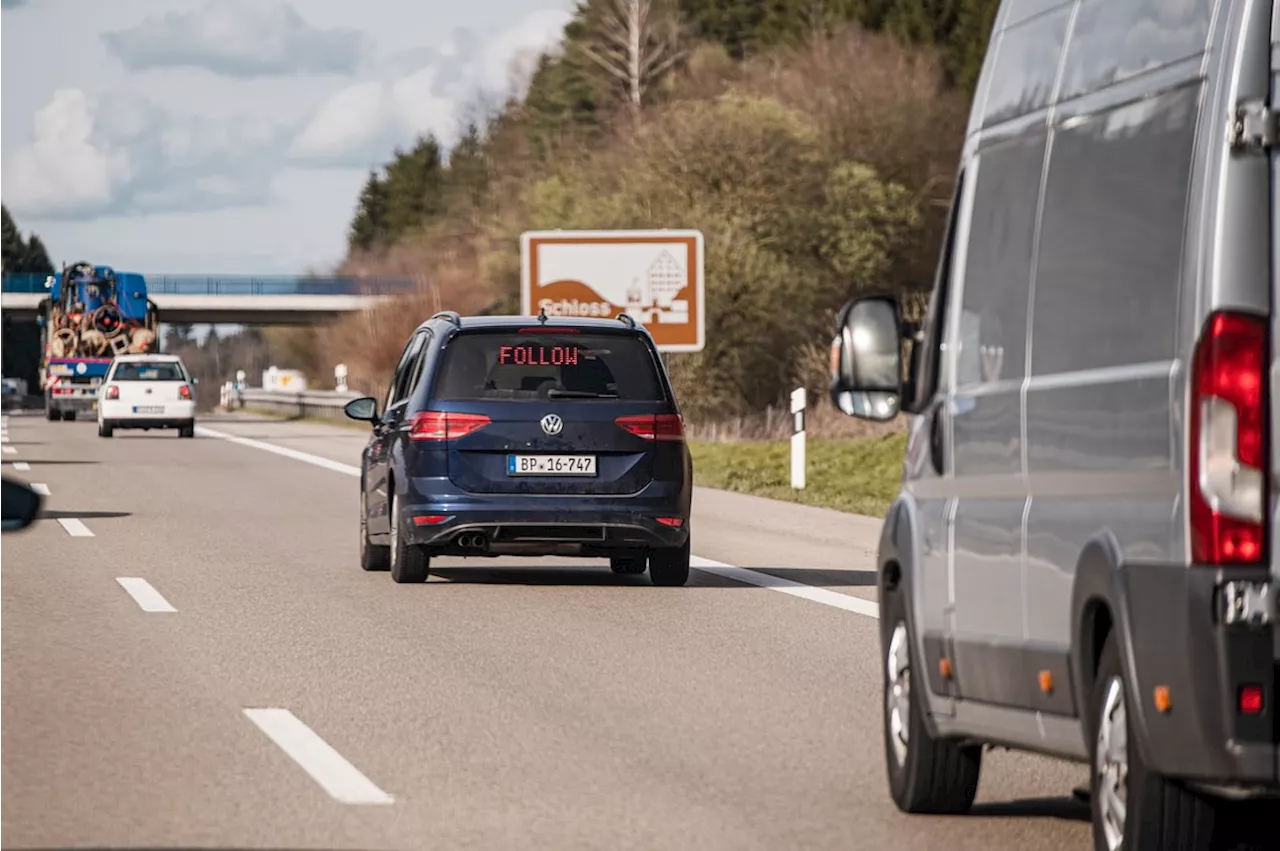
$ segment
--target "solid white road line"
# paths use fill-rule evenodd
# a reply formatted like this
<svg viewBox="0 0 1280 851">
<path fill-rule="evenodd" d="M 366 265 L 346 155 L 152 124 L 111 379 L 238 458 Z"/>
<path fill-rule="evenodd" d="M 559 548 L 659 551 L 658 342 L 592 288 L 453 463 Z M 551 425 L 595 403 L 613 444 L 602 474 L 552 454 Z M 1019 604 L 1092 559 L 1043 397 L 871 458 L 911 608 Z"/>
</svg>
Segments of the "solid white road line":
<svg viewBox="0 0 1280 851">
<path fill-rule="evenodd" d="M 754 570 L 730 565 L 696 556 L 692 556 L 690 564 L 693 568 L 718 575 L 744 583 L 766 588 L 873 618 L 878 618 L 878 603 L 869 600 L 807 585 Z"/>
<path fill-rule="evenodd" d="M 80 520 L 76 518 L 59 518 L 58 522 L 69 535 L 76 537 L 93 537 L 94 533 Z"/>
<path fill-rule="evenodd" d="M 146 579 L 134 577 L 117 577 L 117 581 L 134 600 L 144 612 L 173 612 L 177 611 Z"/>
<path fill-rule="evenodd" d="M 341 802 L 351 804 L 392 804 L 394 799 L 378 787 L 286 708 L 245 708 L 243 713 L 278 746 L 301 767 L 331 796 Z"/>
<path fill-rule="evenodd" d="M 244 438 L 202 427 L 196 427 L 196 433 L 224 440 L 241 445 L 277 454 L 337 472 L 356 477 L 360 476 L 360 468 L 311 454 L 281 446 L 247 438 Z"/>
<path fill-rule="evenodd" d="M 29 463 L 20 461 L 12 463 L 15 470 L 20 471 L 29 471 L 30 467 Z"/>
<path fill-rule="evenodd" d="M 47 484 L 41 483 L 31 483 L 30 487 L 37 493 L 41 495 L 48 496 L 51 494 L 50 490 Z"/>
<path fill-rule="evenodd" d="M 878 604 L 872 601 L 776 577 L 762 572 L 694 556 L 691 560 L 691 567 L 751 585 L 772 590 L 873 618 L 878 617 Z M 277 454 L 337 472 L 358 477 L 361 469 L 312 454 L 256 440 L 240 437 L 197 426 L 197 433 Z"/>
</svg>

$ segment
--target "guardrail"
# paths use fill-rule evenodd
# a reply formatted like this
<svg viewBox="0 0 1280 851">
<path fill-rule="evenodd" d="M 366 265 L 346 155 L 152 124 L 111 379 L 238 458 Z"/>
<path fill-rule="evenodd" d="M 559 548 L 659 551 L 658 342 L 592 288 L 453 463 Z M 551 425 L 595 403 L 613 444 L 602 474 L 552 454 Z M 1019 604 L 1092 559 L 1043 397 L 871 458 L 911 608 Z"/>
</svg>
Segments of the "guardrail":
<svg viewBox="0 0 1280 851">
<path fill-rule="evenodd" d="M 359 393 L 339 391 L 309 390 L 298 392 L 265 390 L 261 388 L 245 388 L 237 390 L 232 382 L 222 386 L 220 402 L 222 407 L 233 410 L 255 410 L 260 412 L 299 418 L 303 417 L 337 419 L 344 417 L 343 408 L 347 402 L 360 397 Z"/>
</svg>

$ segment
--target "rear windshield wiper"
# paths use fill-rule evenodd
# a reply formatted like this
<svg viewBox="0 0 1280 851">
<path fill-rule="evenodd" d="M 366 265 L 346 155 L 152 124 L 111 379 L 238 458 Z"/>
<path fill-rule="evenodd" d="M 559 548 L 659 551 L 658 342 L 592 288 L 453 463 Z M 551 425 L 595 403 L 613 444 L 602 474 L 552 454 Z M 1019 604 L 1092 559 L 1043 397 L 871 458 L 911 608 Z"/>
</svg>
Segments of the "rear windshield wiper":
<svg viewBox="0 0 1280 851">
<path fill-rule="evenodd" d="M 617 399 L 619 394 L 613 393 L 599 393 L 591 391 L 582 391 L 558 389 L 550 389 L 547 393 L 548 398 L 569 398 L 592 399 Z"/>
</svg>

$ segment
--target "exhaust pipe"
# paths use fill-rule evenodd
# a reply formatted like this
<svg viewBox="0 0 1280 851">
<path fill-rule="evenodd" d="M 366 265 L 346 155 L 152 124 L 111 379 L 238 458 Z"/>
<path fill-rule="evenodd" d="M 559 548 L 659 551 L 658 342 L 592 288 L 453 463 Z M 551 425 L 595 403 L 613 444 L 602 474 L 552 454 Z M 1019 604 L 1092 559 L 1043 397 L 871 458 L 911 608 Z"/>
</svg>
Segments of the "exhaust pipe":
<svg viewBox="0 0 1280 851">
<path fill-rule="evenodd" d="M 463 549 L 483 550 L 487 548 L 487 540 L 485 535 L 481 533 L 463 533 L 456 539 L 459 547 Z"/>
</svg>

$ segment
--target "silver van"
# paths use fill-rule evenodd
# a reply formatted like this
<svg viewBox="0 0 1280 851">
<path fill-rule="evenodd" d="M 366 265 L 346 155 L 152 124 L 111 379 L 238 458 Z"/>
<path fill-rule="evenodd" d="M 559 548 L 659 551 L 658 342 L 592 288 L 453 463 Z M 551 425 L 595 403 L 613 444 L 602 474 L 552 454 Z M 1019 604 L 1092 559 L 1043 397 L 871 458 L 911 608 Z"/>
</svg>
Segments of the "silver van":
<svg viewBox="0 0 1280 851">
<path fill-rule="evenodd" d="M 879 550 L 886 755 L 892 799 L 907 812 L 961 812 L 974 800 L 984 745 L 1001 745 L 1089 763 L 1095 844 L 1106 851 L 1203 848 L 1229 798 L 1280 795 L 1280 628 L 1277 624 L 1280 445 L 1277 284 L 1280 242 L 1276 91 L 1280 61 L 1280 2 L 1259 0 L 1005 0 L 1000 7 L 974 102 L 932 300 L 920 326 L 906 325 L 893 297 L 859 297 L 842 308 L 832 349 L 832 399 L 847 414 L 877 421 L 912 414 L 901 493 L 886 517 Z M 1269 804 L 1268 840 L 1280 846 L 1280 803 Z"/>
</svg>

